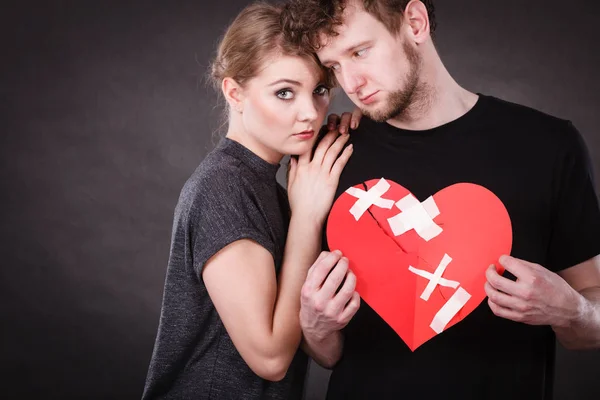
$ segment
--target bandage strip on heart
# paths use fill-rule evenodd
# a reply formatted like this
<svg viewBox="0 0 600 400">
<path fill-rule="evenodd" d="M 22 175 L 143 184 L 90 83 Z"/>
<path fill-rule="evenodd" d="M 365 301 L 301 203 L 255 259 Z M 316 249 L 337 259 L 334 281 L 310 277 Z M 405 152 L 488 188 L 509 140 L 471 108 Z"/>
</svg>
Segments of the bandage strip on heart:
<svg viewBox="0 0 600 400">
<path fill-rule="evenodd" d="M 413 229 L 424 241 L 429 241 L 442 233 L 443 229 L 434 222 L 434 218 L 440 215 L 440 211 L 432 196 L 428 198 L 422 203 L 410 194 L 395 202 L 391 199 L 385 199 L 381 197 L 389 190 L 390 184 L 382 177 L 377 184 L 367 191 L 352 187 L 345 192 L 358 199 L 349 210 L 357 222 L 372 205 L 382 208 L 391 209 L 394 204 L 401 212 L 387 220 L 394 235 L 399 236 Z M 471 297 L 469 293 L 459 286 L 458 282 L 444 279 L 442 275 L 452 260 L 450 256 L 446 254 L 433 274 L 432 273 L 409 266 L 409 271 L 430 280 L 420 297 L 423 301 L 427 301 L 435 288 L 439 285 L 458 289 L 437 313 L 429 326 L 437 333 L 441 333 L 450 320 L 455 316 Z"/>
</svg>

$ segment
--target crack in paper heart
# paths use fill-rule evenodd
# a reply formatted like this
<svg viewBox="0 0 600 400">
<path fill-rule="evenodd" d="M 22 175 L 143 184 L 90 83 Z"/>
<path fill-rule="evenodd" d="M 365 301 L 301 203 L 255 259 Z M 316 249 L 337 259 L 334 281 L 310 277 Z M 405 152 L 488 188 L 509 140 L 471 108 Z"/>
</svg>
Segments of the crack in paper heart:
<svg viewBox="0 0 600 400">
<path fill-rule="evenodd" d="M 397 247 L 403 252 L 407 254 L 409 253 L 396 239 L 386 232 L 371 211 L 371 206 L 367 210 L 368 213 L 375 222 L 380 230 L 381 230 L 386 237 L 390 238 Z M 431 263 L 430 263 L 417 252 L 416 256 L 418 260 L 424 262 L 431 270 L 433 267 Z M 445 301 L 449 298 L 443 294 L 443 292 L 439 286 L 436 286 L 435 290 L 436 290 Z M 365 192 L 369 190 L 365 182 L 362 183 Z M 444 224 L 443 222 L 438 222 L 437 225 L 443 228 Z"/>
</svg>

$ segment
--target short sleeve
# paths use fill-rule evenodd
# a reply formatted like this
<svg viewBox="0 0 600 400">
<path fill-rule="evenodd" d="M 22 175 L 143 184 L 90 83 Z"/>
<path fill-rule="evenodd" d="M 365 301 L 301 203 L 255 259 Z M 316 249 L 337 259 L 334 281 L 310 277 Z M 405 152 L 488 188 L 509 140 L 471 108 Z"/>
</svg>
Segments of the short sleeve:
<svg viewBox="0 0 600 400">
<path fill-rule="evenodd" d="M 576 128 L 569 122 L 566 130 L 565 143 L 561 150 L 561 154 L 557 163 L 554 198 L 552 229 L 548 253 L 548 262 L 546 267 L 555 272 L 571 267 L 594 257 L 600 253 L 600 209 L 594 180 L 592 163 L 588 149 L 582 137 Z"/>
<path fill-rule="evenodd" d="M 229 174 L 222 176 L 213 176 L 204 180 L 197 188 L 191 205 L 190 216 L 188 223 L 190 234 L 190 243 L 193 256 L 193 269 L 200 280 L 202 269 L 207 261 L 219 251 L 228 245 L 238 240 L 245 239 L 250 239 L 262 246 L 275 257 L 275 244 L 268 233 L 267 222 L 260 210 L 257 201 L 252 195 L 246 182 Z"/>
</svg>

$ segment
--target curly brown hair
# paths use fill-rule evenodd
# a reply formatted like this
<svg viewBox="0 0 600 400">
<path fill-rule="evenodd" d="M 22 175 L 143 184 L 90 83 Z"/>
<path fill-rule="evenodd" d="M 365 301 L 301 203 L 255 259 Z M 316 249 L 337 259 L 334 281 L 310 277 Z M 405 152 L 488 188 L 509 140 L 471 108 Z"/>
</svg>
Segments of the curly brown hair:
<svg viewBox="0 0 600 400">
<path fill-rule="evenodd" d="M 283 19 L 286 26 L 286 33 L 290 40 L 311 51 L 316 51 L 321 47 L 320 35 L 324 34 L 329 37 L 338 35 L 336 28 L 343 24 L 342 16 L 348 0 L 290 0 L 285 7 Z M 412 0 L 362 0 L 362 5 L 364 9 L 382 23 L 391 33 L 395 34 L 399 32 L 401 25 L 401 18 L 407 5 Z M 436 27 L 435 12 L 433 0 L 420 0 L 427 8 L 431 34 L 433 35 Z"/>
<path fill-rule="evenodd" d="M 283 6 L 270 4 L 263 1 L 258 1 L 243 9 L 232 22 L 219 42 L 216 56 L 210 66 L 210 78 L 216 90 L 220 93 L 220 85 L 225 77 L 230 77 L 236 80 L 240 85 L 244 86 L 248 80 L 256 76 L 260 69 L 269 58 L 275 55 L 297 56 L 313 62 L 320 70 L 325 85 L 332 87 L 335 83 L 331 72 L 320 64 L 314 53 L 299 43 L 289 40 L 291 36 L 287 34 L 286 27 L 288 14 Z"/>
</svg>

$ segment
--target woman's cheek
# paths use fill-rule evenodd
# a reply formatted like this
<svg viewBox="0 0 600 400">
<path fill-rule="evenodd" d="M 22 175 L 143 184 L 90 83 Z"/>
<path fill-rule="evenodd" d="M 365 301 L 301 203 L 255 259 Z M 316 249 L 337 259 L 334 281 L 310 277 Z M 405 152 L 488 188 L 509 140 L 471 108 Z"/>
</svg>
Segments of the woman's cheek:
<svg viewBox="0 0 600 400">
<path fill-rule="evenodd" d="M 286 133 L 292 128 L 294 123 L 293 114 L 293 108 L 290 103 L 277 99 L 270 104 L 265 110 L 265 114 L 268 120 L 271 127 L 280 131 L 284 131 L 280 133 Z"/>
<path fill-rule="evenodd" d="M 260 124 L 266 129 L 272 129 L 276 127 L 278 123 L 279 105 L 276 101 L 268 98 L 264 98 L 257 102 L 255 109 L 257 113 L 258 120 L 260 120 Z"/>
<path fill-rule="evenodd" d="M 322 125 L 330 103 L 330 100 L 328 96 L 323 96 L 318 99 L 317 102 L 319 118 L 319 125 Z"/>
</svg>

